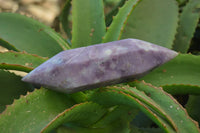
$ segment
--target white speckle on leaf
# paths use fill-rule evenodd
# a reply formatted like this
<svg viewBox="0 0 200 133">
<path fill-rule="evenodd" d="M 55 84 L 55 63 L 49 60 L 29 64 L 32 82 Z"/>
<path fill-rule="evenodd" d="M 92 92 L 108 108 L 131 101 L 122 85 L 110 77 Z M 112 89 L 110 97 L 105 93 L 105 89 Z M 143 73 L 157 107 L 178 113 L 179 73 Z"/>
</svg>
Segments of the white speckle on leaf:
<svg viewBox="0 0 200 133">
<path fill-rule="evenodd" d="M 172 104 L 170 107 L 171 108 L 173 108 Z"/>
</svg>

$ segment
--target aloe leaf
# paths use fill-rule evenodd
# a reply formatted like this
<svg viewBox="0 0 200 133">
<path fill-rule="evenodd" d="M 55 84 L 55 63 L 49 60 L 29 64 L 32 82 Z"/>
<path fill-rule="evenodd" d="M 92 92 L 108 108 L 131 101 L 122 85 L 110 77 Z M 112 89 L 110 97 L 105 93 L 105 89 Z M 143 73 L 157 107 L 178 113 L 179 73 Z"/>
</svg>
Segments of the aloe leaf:
<svg viewBox="0 0 200 133">
<path fill-rule="evenodd" d="M 9 71 L 0 70 L 0 86 L 1 84 L 0 93 L 0 113 L 5 109 L 5 105 L 7 105 L 12 103 L 14 99 L 19 98 L 20 95 L 22 95 L 26 94 L 27 91 L 31 91 L 33 89 L 31 85 L 26 83 L 21 82 L 21 77 L 16 75 L 13 73 L 7 72 Z"/>
<path fill-rule="evenodd" d="M 187 3 L 188 0 L 175 0 L 180 4 L 178 5 L 182 5 L 186 3 Z"/>
<path fill-rule="evenodd" d="M 2 41 L 3 39 L 3 46 L 9 49 L 14 50 L 21 51 L 25 51 L 32 54 L 36 54 L 41 56 L 50 57 L 63 50 L 69 49 L 69 47 L 67 43 L 54 31 L 50 28 L 37 21 L 22 15 L 11 13 L 0 13 L 0 37 Z M 8 42 L 7 44 L 5 43 Z"/>
<path fill-rule="evenodd" d="M 159 128 L 141 128 L 142 133 L 164 133 L 164 131 L 163 131 Z"/>
<path fill-rule="evenodd" d="M 200 109 L 200 105 L 199 107 L 200 103 L 200 96 L 191 95 L 190 94 L 189 99 L 186 105 L 186 108 L 189 114 L 192 118 L 200 123 L 200 113 L 199 115 Z"/>
<path fill-rule="evenodd" d="M 130 133 L 165 133 L 162 129 L 158 128 L 153 128 L 155 127 L 149 128 L 140 128 L 136 127 L 133 125 L 131 125 L 130 128 L 131 129 Z"/>
<path fill-rule="evenodd" d="M 5 48 L 16 51 L 19 51 L 17 48 L 8 42 L 4 40 L 0 37 L 0 46 L 3 46 Z"/>
<path fill-rule="evenodd" d="M 124 92 L 136 98 L 141 102 L 147 106 L 150 107 L 148 108 L 155 111 L 160 114 L 158 115 L 160 116 L 166 120 L 167 121 L 168 121 L 171 126 L 175 129 L 176 129 L 176 126 L 172 119 L 173 118 L 171 118 L 166 114 L 165 110 L 163 110 L 159 104 L 158 104 L 147 95 L 144 94 L 137 90 L 137 88 L 132 88 L 128 86 L 122 86 L 123 92 Z"/>
<path fill-rule="evenodd" d="M 171 85 L 164 85 L 163 88 L 165 91 L 171 94 L 176 95 L 181 95 L 192 94 L 196 95 L 198 94 L 199 96 L 200 92 L 200 87 L 199 85 L 183 84 L 173 84 Z"/>
<path fill-rule="evenodd" d="M 198 133 L 199 129 L 198 124 L 191 119 L 184 108 L 170 95 L 165 92 L 160 88 L 157 88 L 143 82 L 139 83 L 137 81 L 130 85 L 136 87 L 136 88 L 129 87 L 127 86 L 113 87 L 105 88 L 105 90 L 101 89 L 96 93 L 90 97 L 90 99 L 100 104 L 107 105 L 117 104 L 118 105 L 127 105 L 133 107 L 138 107 L 157 124 L 161 127 L 164 131 L 172 133 L 173 132 L 177 132 L 186 133 L 192 131 L 190 132 Z M 144 90 L 145 94 L 141 92 L 143 92 Z M 138 91 L 136 89 L 137 87 Z M 184 125 L 187 124 L 187 126 Z M 113 93 L 116 92 L 118 93 Z"/>
<path fill-rule="evenodd" d="M 139 112 L 138 113 L 131 122 L 131 125 L 133 125 L 139 128 L 141 127 L 144 128 L 151 128 L 154 123 L 153 121 L 142 112 L 141 111 Z"/>
<path fill-rule="evenodd" d="M 132 108 L 129 106 L 117 105 L 113 107 L 110 107 L 109 111 L 96 123 L 92 126 L 96 128 L 98 127 L 101 128 L 106 128 L 106 126 L 111 124 L 116 121 L 123 121 L 130 122 L 135 116 L 138 112 L 138 109 Z"/>
<path fill-rule="evenodd" d="M 29 72 L 35 68 L 36 67 L 43 63 L 43 62 L 47 60 L 47 58 L 44 58 L 36 55 L 32 55 L 27 53 L 21 52 L 7 51 L 9 52 L 0 52 L 0 69 L 18 70 L 20 71 Z"/>
<path fill-rule="evenodd" d="M 107 14 L 106 17 L 105 22 L 106 20 L 106 26 L 109 26 L 113 20 L 113 16 L 115 16 L 118 12 L 120 7 L 122 7 L 126 1 L 127 0 L 120 0 L 120 2 Z"/>
<path fill-rule="evenodd" d="M 172 119 L 176 125 L 176 132 L 185 133 L 191 132 L 194 133 L 199 133 L 200 131 L 199 127 L 197 122 L 191 119 L 185 109 L 169 94 L 162 90 L 162 88 L 157 88 L 151 85 L 144 82 L 136 82 L 130 85 L 133 86 L 137 88 L 139 90 L 143 91 L 151 97 L 157 104 L 159 104 L 162 109 L 166 112 L 168 116 L 172 118 Z"/>
<path fill-rule="evenodd" d="M 8 106 L 6 110 L 0 115 L 0 128 L 1 132 L 10 133 L 20 133 L 25 132 L 34 133 L 38 133 L 55 117 L 61 112 L 68 108 L 72 106 L 73 102 L 72 102 L 68 99 L 66 95 L 52 91 L 42 88 L 40 89 L 35 91 L 31 93 L 29 93 L 25 96 L 21 96 L 20 99 L 14 101 L 13 105 Z"/>
<path fill-rule="evenodd" d="M 130 15 L 121 37 L 122 39 L 127 38 L 135 38 L 153 43 L 162 46 L 169 48 L 172 48 L 172 43 L 173 45 L 174 38 L 178 24 L 178 5 L 176 1 L 174 0 L 142 0 L 134 10 L 131 15 Z"/>
<path fill-rule="evenodd" d="M 143 80 L 146 82 L 150 83 L 155 86 L 160 86 L 164 88 L 164 90 L 173 94 L 189 94 L 187 93 L 194 94 L 200 94 L 200 84 L 199 80 L 200 74 L 199 67 L 200 69 L 200 56 L 197 56 L 189 54 L 179 54 L 179 55 L 170 61 L 165 64 L 154 70 L 151 73 L 140 79 Z"/>
<path fill-rule="evenodd" d="M 187 53 L 188 50 L 190 46 L 191 40 L 192 38 L 199 21 L 200 15 L 200 1 L 198 0 L 189 0 L 189 1 L 185 7 L 184 7 L 183 11 L 180 16 L 180 23 L 177 31 L 179 32 L 177 33 L 173 48 L 175 50 L 183 53 Z"/>
<path fill-rule="evenodd" d="M 69 17 L 71 6 L 71 0 L 66 0 L 65 4 L 62 10 L 60 17 L 60 21 L 62 25 L 62 27 L 67 35 L 68 38 L 71 39 L 71 28 L 69 26 Z"/>
<path fill-rule="evenodd" d="M 155 112 L 160 110 L 160 107 L 152 109 L 151 107 L 154 106 L 154 107 L 158 105 L 154 103 L 154 105 L 151 104 L 152 100 L 146 96 L 143 95 L 146 95 L 142 92 L 138 91 L 135 89 L 138 92 L 136 93 L 129 91 L 130 88 L 128 89 L 117 87 L 110 87 L 108 88 L 102 88 L 98 91 L 90 96 L 89 99 L 95 102 L 107 107 L 111 107 L 115 105 L 120 105 L 129 106 L 133 108 L 134 109 L 138 109 L 138 108 L 154 121 L 157 124 L 165 131 L 168 132 L 173 133 L 175 132 L 173 127 L 164 119 Z M 135 97 L 135 96 L 140 97 L 140 100 Z M 119 117 L 123 117 L 125 114 L 122 116 L 117 116 Z M 143 99 L 143 101 L 139 101 L 142 99 Z M 148 105 L 146 104 L 147 102 L 148 104 Z M 151 106 L 150 108 L 149 105 Z M 144 102 L 145 100 L 145 104 Z M 148 101 L 149 100 L 151 101 Z M 154 110 L 155 109 L 157 110 Z"/>
<path fill-rule="evenodd" d="M 75 93 L 69 94 L 70 98 L 71 96 L 71 99 L 75 100 L 73 101 L 77 103 L 82 103 L 87 101 L 87 94 L 86 94 L 83 92 L 77 92 Z"/>
<path fill-rule="evenodd" d="M 104 0 L 73 0 L 72 3 L 72 47 L 75 48 L 89 45 L 101 43 L 101 42 L 106 30 L 104 18 L 103 1 Z"/>
<path fill-rule="evenodd" d="M 129 133 L 130 131 L 128 122 L 120 121 L 116 121 L 109 125 L 105 125 L 107 126 L 104 128 L 87 128 L 70 125 L 64 126 L 58 128 L 57 133 Z"/>
<path fill-rule="evenodd" d="M 126 22 L 132 12 L 137 4 L 138 4 L 140 0 L 128 0 L 130 1 L 126 1 L 126 2 L 123 6 L 118 12 L 117 14 L 113 19 L 112 23 L 108 29 L 104 37 L 103 38 L 103 42 L 106 43 L 104 42 L 109 42 L 119 40 L 126 24 Z"/>
<path fill-rule="evenodd" d="M 56 128 L 60 125 L 64 124 L 65 123 L 74 123 L 78 125 L 87 127 L 99 120 L 106 112 L 107 110 L 100 105 L 99 105 L 95 103 L 90 102 L 87 102 L 83 103 L 77 104 L 66 110 L 60 114 L 45 127 L 41 132 L 44 133 L 48 132 L 55 128 Z"/>
<path fill-rule="evenodd" d="M 57 129 L 57 133 L 108 133 L 108 129 L 98 128 L 87 128 L 75 126 L 70 126 L 72 125 L 68 126 L 62 126 Z"/>
<path fill-rule="evenodd" d="M 160 119 L 161 122 L 163 118 L 166 121 L 176 130 L 177 128 L 171 117 L 167 115 L 166 111 L 162 108 L 162 106 L 157 103 L 149 97 L 149 94 L 147 94 L 147 95 L 142 92 L 137 90 L 137 88 L 132 88 L 128 86 L 121 86 L 122 89 L 119 88 L 119 90 L 123 91 L 123 92 L 128 94 L 135 98 L 147 106 L 151 111 L 155 113 L 156 111 L 156 114 L 162 118 L 161 121 Z M 161 127 L 164 126 L 160 123 L 156 123 L 161 125 Z M 150 117 L 152 117 L 154 119 L 155 116 L 151 116 L 150 114 Z M 148 115 L 149 115 L 149 113 L 144 112 Z M 115 89 L 117 89 L 116 87 Z M 164 128 L 165 130 L 165 127 Z"/>
</svg>

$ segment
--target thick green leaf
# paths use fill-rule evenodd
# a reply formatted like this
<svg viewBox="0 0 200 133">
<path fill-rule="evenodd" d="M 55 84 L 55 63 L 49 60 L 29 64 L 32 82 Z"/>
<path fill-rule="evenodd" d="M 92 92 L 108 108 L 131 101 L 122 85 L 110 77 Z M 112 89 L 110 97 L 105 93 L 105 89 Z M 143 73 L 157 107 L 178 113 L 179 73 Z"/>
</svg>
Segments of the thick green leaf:
<svg viewBox="0 0 200 133">
<path fill-rule="evenodd" d="M 176 0 L 179 4 L 180 5 L 187 3 L 188 0 Z"/>
<path fill-rule="evenodd" d="M 109 26 L 113 20 L 113 16 L 115 16 L 118 12 L 121 6 L 122 7 L 123 6 L 126 1 L 127 0 L 120 0 L 120 2 L 107 14 L 106 17 L 105 22 L 106 20 L 106 26 Z"/>
<path fill-rule="evenodd" d="M 129 126 L 131 127 L 131 129 L 130 133 L 165 133 L 162 129 L 158 128 L 152 128 L 154 127 L 150 128 L 140 128 L 136 127 L 133 125 Z"/>
<path fill-rule="evenodd" d="M 79 91 L 81 92 L 78 92 L 70 94 L 68 95 L 72 98 L 71 99 L 75 100 L 73 101 L 77 103 L 82 103 L 87 101 L 87 95 L 83 92 Z"/>
<path fill-rule="evenodd" d="M 198 96 L 190 95 L 189 98 L 187 105 L 186 103 L 186 108 L 190 116 L 195 120 L 199 122 L 200 125 L 200 105 L 199 107 L 200 103 L 200 96 Z"/>
<path fill-rule="evenodd" d="M 62 27 L 67 35 L 68 38 L 71 39 L 71 29 L 69 25 L 69 18 L 71 6 L 71 0 L 66 0 L 66 2 L 62 10 L 60 17 L 60 21 L 62 25 Z"/>
<path fill-rule="evenodd" d="M 107 105 L 127 105 L 133 107 L 138 107 L 157 124 L 165 131 L 170 133 L 175 132 L 186 133 L 190 132 L 197 133 L 200 131 L 197 123 L 192 120 L 189 116 L 185 110 L 172 96 L 168 94 L 160 88 L 153 87 L 152 85 L 144 83 L 145 82 L 135 82 L 131 84 L 131 86 L 137 87 L 135 88 L 120 85 L 119 87 L 108 87 L 104 89 L 100 89 L 98 93 L 94 93 L 90 99 L 100 104 Z M 145 93 L 142 92 L 144 91 Z"/>
<path fill-rule="evenodd" d="M 142 112 L 140 111 L 131 122 L 131 125 L 133 125 L 140 128 L 151 128 L 154 123 L 153 121 Z"/>
<path fill-rule="evenodd" d="M 81 126 L 85 126 L 87 127 L 92 124 L 96 122 L 98 120 L 105 114 L 107 110 L 101 106 L 95 103 L 90 102 L 87 102 L 83 103 L 77 104 L 66 110 L 60 114 L 52 121 L 42 130 L 42 133 L 45 133 L 50 131 L 55 128 L 56 128 L 60 125 L 64 124 L 65 123 L 74 123 Z"/>
<path fill-rule="evenodd" d="M 8 49 L 16 51 L 20 51 L 17 49 L 15 49 L 17 48 L 13 46 L 13 45 L 6 41 L 2 39 L 1 38 L 0 36 L 0 46 L 2 46 Z"/>
<path fill-rule="evenodd" d="M 35 91 L 25 96 L 23 96 L 19 99 L 14 101 L 14 103 L 10 106 L 8 106 L 6 110 L 0 115 L 0 131 L 4 133 L 38 133 L 55 117 L 61 112 L 67 108 L 71 107 L 73 103 L 69 100 L 65 94 L 63 94 L 52 91 L 42 88 L 40 89 Z"/>
<path fill-rule="evenodd" d="M 173 84 L 171 85 L 164 85 L 163 88 L 165 91 L 171 94 L 176 95 L 181 95 L 192 94 L 197 95 L 195 94 L 200 94 L 200 87 L 199 85 L 195 85 L 185 84 L 187 85 L 181 84 Z"/>
<path fill-rule="evenodd" d="M 146 95 L 142 92 L 138 91 L 134 88 L 133 87 L 130 91 L 130 86 L 129 88 L 115 87 L 110 87 L 108 88 L 103 88 L 98 91 L 90 96 L 89 99 L 95 102 L 103 105 L 107 107 L 108 106 L 120 105 L 129 106 L 133 108 L 133 109 L 138 108 L 142 111 L 156 123 L 165 131 L 167 132 L 174 133 L 174 130 L 172 126 L 173 125 L 175 125 L 171 123 L 169 124 L 168 122 L 172 121 L 167 118 L 168 119 L 165 119 L 161 116 L 165 116 L 162 114 L 157 113 L 163 111 L 159 109 L 161 108 L 154 102 Z M 118 116 L 119 118 L 127 115 L 125 114 L 122 116 Z"/>
<path fill-rule="evenodd" d="M 188 53 L 187 52 L 190 46 L 191 40 L 192 38 L 199 21 L 200 15 L 200 0 L 189 0 L 189 1 L 185 7 L 184 8 L 182 13 L 181 13 L 179 25 L 177 32 L 178 31 L 173 47 L 174 50 L 184 53 Z"/>
<path fill-rule="evenodd" d="M 129 127 L 129 126 L 128 122 L 121 121 L 117 121 L 115 122 L 114 122 L 110 125 L 106 125 L 106 127 L 104 128 L 86 128 L 75 126 L 70 126 L 72 125 L 68 126 L 70 125 L 63 127 L 65 126 L 63 126 L 59 128 L 58 128 L 57 132 L 60 133 L 128 133 L 130 132 Z"/>
<path fill-rule="evenodd" d="M 29 84 L 21 82 L 21 77 L 7 71 L 0 70 L 0 86 L 1 84 L 0 91 L 0 114 L 4 109 L 6 104 L 7 105 L 12 103 L 14 99 L 19 98 L 20 95 L 22 95 L 26 94 L 27 91 L 31 91 L 32 90 L 32 86 Z"/>
<path fill-rule="evenodd" d="M 50 28 L 42 24 L 37 21 L 22 15 L 11 13 L 0 13 L 0 39 L 2 40 L 0 44 L 9 49 L 14 50 L 21 51 L 25 51 L 32 54 L 36 54 L 41 56 L 50 57 L 54 55 L 63 50 L 69 49 L 69 47 L 65 41 L 54 31 Z"/>
<path fill-rule="evenodd" d="M 110 133 L 109 130 L 110 129 L 98 128 L 87 128 L 83 127 L 73 126 L 69 125 L 71 126 L 64 126 L 60 127 L 57 129 L 57 133 Z"/>
<path fill-rule="evenodd" d="M 151 85 L 152 84 L 147 84 L 143 82 L 139 83 L 140 82 L 134 82 L 134 83 L 130 85 L 133 86 L 140 90 L 145 92 L 147 94 L 166 112 L 168 116 L 172 118 L 173 121 L 176 125 L 176 132 L 185 133 L 191 132 L 194 133 L 199 133 L 200 131 L 199 127 L 197 122 L 193 121 L 189 116 L 185 109 L 169 94 L 162 90 L 162 88 L 157 88 Z"/>
<path fill-rule="evenodd" d="M 0 69 L 18 70 L 20 71 L 29 72 L 41 64 L 48 59 L 46 58 L 44 58 L 36 55 L 32 55 L 27 53 L 21 52 L 7 51 L 9 52 L 0 52 Z"/>
<path fill-rule="evenodd" d="M 128 0 L 130 1 L 126 1 L 126 2 L 122 8 L 121 8 L 117 14 L 113 19 L 113 21 L 104 37 L 103 40 L 104 43 L 107 42 L 115 41 L 120 39 L 122 33 L 126 24 L 127 20 L 135 7 L 139 2 L 141 0 Z"/>
<path fill-rule="evenodd" d="M 135 116 L 138 112 L 138 109 L 135 109 L 134 107 L 134 109 L 129 106 L 118 105 L 120 106 L 115 106 L 110 108 L 109 110 L 110 111 L 101 118 L 103 119 L 101 119 L 96 123 L 92 126 L 94 127 L 105 128 L 106 126 L 111 124 L 116 121 L 123 121 L 130 122 Z"/>
<path fill-rule="evenodd" d="M 102 39 L 103 35 L 104 36 L 106 29 L 104 18 L 103 1 L 104 0 L 73 0 L 72 3 L 72 47 L 74 48 L 96 44 L 101 43 Z"/>
<path fill-rule="evenodd" d="M 163 131 L 159 128 L 141 128 L 142 133 L 164 133 L 164 131 Z"/>
<path fill-rule="evenodd" d="M 172 48 L 172 43 L 173 45 L 174 38 L 178 24 L 178 5 L 176 1 L 174 0 L 142 0 L 132 13 L 129 18 L 125 27 L 124 32 L 121 37 L 122 39 L 127 38 L 134 38 L 139 39 L 153 43 L 162 46 L 169 48 Z"/>
<path fill-rule="evenodd" d="M 200 79 L 199 81 L 200 73 L 200 56 L 197 56 L 189 54 L 179 54 L 179 55 L 167 63 L 154 70 L 150 73 L 141 79 L 141 80 L 145 80 L 143 81 L 150 83 L 155 86 L 159 86 L 163 87 L 165 91 L 169 92 L 172 94 L 189 94 L 187 93 L 194 94 L 200 94 Z"/>
</svg>

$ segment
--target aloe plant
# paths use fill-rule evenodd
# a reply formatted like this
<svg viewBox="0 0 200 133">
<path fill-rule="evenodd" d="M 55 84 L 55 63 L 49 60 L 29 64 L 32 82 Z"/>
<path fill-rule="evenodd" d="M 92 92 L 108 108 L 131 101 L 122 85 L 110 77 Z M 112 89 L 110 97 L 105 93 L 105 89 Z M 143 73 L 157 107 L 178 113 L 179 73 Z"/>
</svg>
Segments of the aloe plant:
<svg viewBox="0 0 200 133">
<path fill-rule="evenodd" d="M 101 0 L 67 0 L 60 16 L 60 22 L 68 38 L 67 40 L 47 26 L 33 19 L 18 14 L 10 13 L 0 13 L 0 45 L 10 50 L 6 52 L 0 52 L 0 82 L 1 86 L 0 93 L 0 128 L 1 132 L 10 133 L 16 132 L 17 133 L 27 132 L 34 133 L 40 132 L 44 133 L 47 132 L 66 133 L 64 132 L 89 133 L 109 133 L 113 132 L 126 133 L 154 133 L 158 132 L 177 133 L 199 133 L 200 111 L 198 104 L 200 91 L 200 56 L 189 53 L 195 44 L 193 38 L 195 33 L 195 29 L 199 29 L 200 7 L 200 0 L 127 0 L 120 0 L 109 14 L 104 14 L 104 5 L 108 2 Z M 114 41 L 131 38 L 143 40 L 169 49 L 175 50 L 180 53 L 173 59 L 150 72 L 143 77 L 140 76 L 135 80 L 128 81 L 124 80 L 121 84 L 112 83 L 112 87 L 99 84 L 94 88 L 85 91 L 81 89 L 70 94 L 48 89 L 48 85 L 52 86 L 51 82 L 44 86 L 27 83 L 22 81 L 23 76 L 19 75 L 11 70 L 15 70 L 28 73 L 33 70 L 37 70 L 39 65 L 45 62 L 50 58 L 63 51 L 78 51 L 73 53 L 73 55 L 80 55 L 79 47 L 95 47 L 94 44 L 105 45 L 112 45 Z M 149 50 L 142 53 L 138 52 L 134 52 L 136 56 L 138 53 L 147 63 L 134 66 L 139 69 L 149 65 L 147 61 L 152 62 L 156 60 L 159 56 L 154 56 L 155 60 L 147 57 Z M 60 73 L 66 71 L 62 67 L 62 62 L 59 66 Z M 57 76 L 55 80 L 61 81 L 64 77 Z M 43 79 L 49 78 L 54 82 L 54 78 L 49 75 Z M 90 88 L 89 83 L 85 82 L 85 88 Z M 118 64 L 118 68 L 123 67 L 124 63 Z M 153 46 L 150 50 L 154 51 L 158 48 Z M 139 45 L 148 50 L 147 46 Z M 194 52 L 199 53 L 198 47 Z M 164 51 L 159 51 L 161 56 Z M 99 47 L 101 51 L 105 47 Z M 61 58 L 71 58 L 67 52 L 68 57 Z M 122 58 L 122 62 L 125 62 L 125 58 Z M 137 48 L 131 47 L 133 51 Z M 110 82 L 108 79 L 103 82 Z M 69 25 L 72 21 L 72 27 Z M 130 58 L 135 55 L 131 54 Z M 100 59 L 104 59 L 103 55 Z M 88 74 L 92 78 L 92 74 Z"/>
</svg>

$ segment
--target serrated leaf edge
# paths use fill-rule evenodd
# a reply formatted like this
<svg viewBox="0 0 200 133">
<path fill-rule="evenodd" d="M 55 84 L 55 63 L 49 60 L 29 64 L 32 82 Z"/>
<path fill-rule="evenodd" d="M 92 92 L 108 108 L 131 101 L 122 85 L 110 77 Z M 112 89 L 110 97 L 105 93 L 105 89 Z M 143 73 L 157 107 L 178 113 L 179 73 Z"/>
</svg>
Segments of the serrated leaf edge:
<svg viewBox="0 0 200 133">
<path fill-rule="evenodd" d="M 62 116 L 66 114 L 65 113 L 70 111 L 77 107 L 78 106 L 86 104 L 91 104 L 91 103 L 99 105 L 96 103 L 91 102 L 85 101 L 87 102 L 81 103 L 76 104 L 69 108 L 65 110 L 59 114 L 51 121 L 41 130 L 41 133 L 45 133 L 46 132 L 46 128 L 47 130 L 49 126 L 55 121 L 57 121 L 55 120 Z"/>
<path fill-rule="evenodd" d="M 14 99 L 12 104 L 8 105 L 6 105 L 6 109 L 1 113 L 0 114 L 0 119 L 2 115 L 6 114 L 7 110 L 11 107 L 15 106 L 15 103 L 19 101 L 21 99 L 25 98 L 30 95 L 36 91 L 40 91 L 37 89 L 35 89 L 35 90 L 31 92 L 27 91 L 26 94 L 22 95 L 19 95 L 21 96 L 17 99 Z"/>
<path fill-rule="evenodd" d="M 161 128 L 167 132 L 168 131 L 167 129 L 167 125 L 162 122 L 161 119 L 163 118 L 158 117 L 155 113 L 146 106 L 146 104 L 145 104 L 138 99 L 134 97 L 129 94 L 126 93 L 122 91 L 113 90 L 109 90 L 103 89 L 105 90 L 100 90 L 101 93 L 106 92 L 112 92 L 120 94 L 122 94 L 129 97 L 130 98 L 134 100 L 134 102 L 135 102 L 141 106 L 138 106 L 139 108 L 145 112 L 146 112 L 146 115 L 149 115 L 150 118 L 150 115 L 154 117 L 154 122 L 156 122 Z"/>
<path fill-rule="evenodd" d="M 151 84 L 152 83 L 147 83 L 143 80 L 142 82 L 146 85 L 147 85 L 153 88 L 161 90 L 163 93 L 164 94 L 171 98 L 174 102 L 175 104 L 179 105 L 179 107 L 183 110 L 187 118 L 191 120 L 195 125 L 198 129 L 200 133 L 199 125 L 198 122 L 197 122 L 191 118 L 187 112 L 188 111 L 184 108 L 182 108 L 184 107 L 180 104 L 179 103 L 173 96 L 168 93 L 164 91 L 162 87 L 156 87 Z"/>
</svg>

